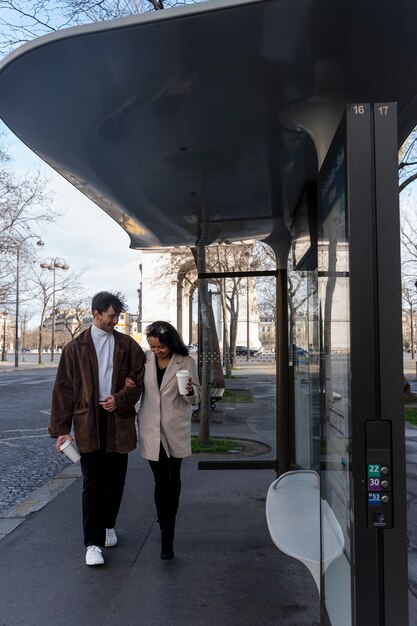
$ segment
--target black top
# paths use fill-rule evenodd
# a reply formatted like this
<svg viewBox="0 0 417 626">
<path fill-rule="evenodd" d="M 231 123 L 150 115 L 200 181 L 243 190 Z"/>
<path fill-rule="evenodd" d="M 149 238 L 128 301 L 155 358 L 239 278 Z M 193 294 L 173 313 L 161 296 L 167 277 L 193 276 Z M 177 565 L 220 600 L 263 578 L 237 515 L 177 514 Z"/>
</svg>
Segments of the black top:
<svg viewBox="0 0 417 626">
<path fill-rule="evenodd" d="M 158 387 L 160 388 L 163 377 L 167 368 L 159 368 L 157 362 L 156 365 L 157 373 L 157 377 Z"/>
</svg>

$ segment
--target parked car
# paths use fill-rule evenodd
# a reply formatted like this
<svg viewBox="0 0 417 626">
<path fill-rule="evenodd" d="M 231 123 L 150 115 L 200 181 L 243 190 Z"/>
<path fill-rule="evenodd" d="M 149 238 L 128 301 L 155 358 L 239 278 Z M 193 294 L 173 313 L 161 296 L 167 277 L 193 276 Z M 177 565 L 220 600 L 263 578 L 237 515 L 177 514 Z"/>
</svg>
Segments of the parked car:
<svg viewBox="0 0 417 626">
<path fill-rule="evenodd" d="M 188 350 L 189 354 L 196 353 L 198 350 L 198 345 L 196 344 L 190 344 L 186 346 Z"/>
<path fill-rule="evenodd" d="M 245 346 L 236 346 L 236 355 L 239 356 L 246 356 L 247 354 L 247 347 Z M 250 348 L 250 356 L 258 356 L 262 351 L 262 347 L 258 348 Z"/>
<path fill-rule="evenodd" d="M 309 361 L 309 352 L 302 348 L 293 344 L 293 361 L 295 365 L 303 364 Z"/>
</svg>

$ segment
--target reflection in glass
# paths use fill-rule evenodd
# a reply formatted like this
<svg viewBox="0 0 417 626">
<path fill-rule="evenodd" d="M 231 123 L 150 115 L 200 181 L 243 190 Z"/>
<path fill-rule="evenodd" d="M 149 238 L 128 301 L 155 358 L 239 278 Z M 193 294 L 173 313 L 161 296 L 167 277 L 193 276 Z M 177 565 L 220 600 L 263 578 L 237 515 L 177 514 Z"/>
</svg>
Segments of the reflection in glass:
<svg viewBox="0 0 417 626">
<path fill-rule="evenodd" d="M 319 193 L 319 217 L 318 284 L 323 362 L 321 379 L 322 427 L 321 498 L 329 507 L 343 534 L 345 551 L 323 573 L 323 589 L 324 603 L 332 625 L 343 626 L 351 623 L 351 592 L 350 497 L 351 482 L 350 443 L 351 430 L 350 417 L 350 325 L 349 302 L 349 251 L 345 191 L 345 149 L 343 144 L 338 147 L 321 178 Z M 322 546 L 332 539 L 322 535 Z M 322 523 L 322 533 L 326 526 Z M 322 505 L 322 516 L 325 509 Z"/>
</svg>

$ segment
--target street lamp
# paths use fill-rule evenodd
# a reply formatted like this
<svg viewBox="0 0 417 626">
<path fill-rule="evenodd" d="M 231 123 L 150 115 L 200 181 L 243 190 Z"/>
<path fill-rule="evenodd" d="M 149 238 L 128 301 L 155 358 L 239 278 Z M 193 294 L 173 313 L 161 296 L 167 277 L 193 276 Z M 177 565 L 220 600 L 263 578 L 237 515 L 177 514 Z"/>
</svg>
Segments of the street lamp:
<svg viewBox="0 0 417 626">
<path fill-rule="evenodd" d="M 52 319 L 51 342 L 51 362 L 55 361 L 54 360 L 54 354 L 55 332 L 55 303 L 56 281 L 56 269 L 68 270 L 70 266 L 66 262 L 65 260 L 59 257 L 51 258 L 49 257 L 43 261 L 39 266 L 43 269 L 47 269 L 53 272 L 52 310 Z"/>
<path fill-rule="evenodd" d="M 7 361 L 6 337 L 6 323 L 8 316 L 8 311 L 4 310 L 2 313 L 3 321 L 3 336 L 2 351 L 2 355 L 1 360 L 3 361 Z"/>
<path fill-rule="evenodd" d="M 42 247 L 44 243 L 38 235 L 31 234 L 19 240 L 15 247 L 16 247 L 16 295 L 15 318 L 15 340 L 14 345 L 15 367 L 18 367 L 19 363 L 19 290 L 20 268 L 20 253 L 21 247 L 28 239 L 33 238 L 38 238 L 37 245 Z"/>
</svg>

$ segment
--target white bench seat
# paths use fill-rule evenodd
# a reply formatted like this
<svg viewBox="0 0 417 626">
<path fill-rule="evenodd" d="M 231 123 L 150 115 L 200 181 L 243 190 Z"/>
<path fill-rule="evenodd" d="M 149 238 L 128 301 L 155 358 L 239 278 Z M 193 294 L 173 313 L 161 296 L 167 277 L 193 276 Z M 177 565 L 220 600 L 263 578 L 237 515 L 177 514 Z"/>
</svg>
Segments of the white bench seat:
<svg viewBox="0 0 417 626">
<path fill-rule="evenodd" d="M 327 502 L 320 500 L 320 492 L 319 477 L 316 472 L 307 470 L 300 470 L 285 473 L 271 484 L 268 491 L 266 503 L 266 516 L 269 531 L 273 542 L 281 551 L 303 562 L 311 573 L 320 592 L 320 507 L 322 516 L 323 555 L 322 566 L 324 571 L 333 560 L 343 552 L 344 540 L 341 528 Z"/>
</svg>

